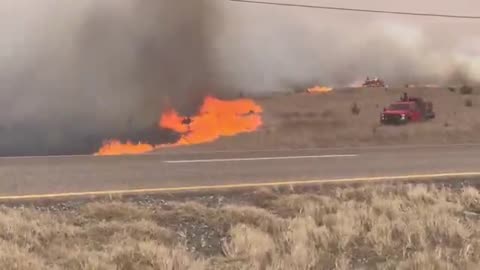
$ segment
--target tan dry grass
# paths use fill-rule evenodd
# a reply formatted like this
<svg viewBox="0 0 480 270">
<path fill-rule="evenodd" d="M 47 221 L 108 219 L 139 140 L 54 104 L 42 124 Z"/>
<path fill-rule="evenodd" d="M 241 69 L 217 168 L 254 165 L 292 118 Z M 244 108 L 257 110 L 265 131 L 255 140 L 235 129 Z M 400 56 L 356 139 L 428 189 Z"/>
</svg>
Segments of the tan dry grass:
<svg viewBox="0 0 480 270">
<path fill-rule="evenodd" d="M 264 101 L 266 125 L 259 134 L 250 134 L 252 140 L 265 136 L 262 142 L 274 141 L 276 145 L 282 145 L 288 147 L 299 147 L 351 145 L 389 144 L 408 143 L 419 143 L 470 142 L 476 139 L 480 133 L 480 121 L 474 116 L 480 113 L 480 108 L 472 107 L 465 107 L 464 97 L 457 93 L 453 93 L 445 89 L 423 88 L 412 88 L 410 89 L 368 89 L 340 90 L 322 95 L 295 95 L 284 97 L 276 97 Z M 379 116 L 383 108 L 392 102 L 398 100 L 403 92 L 422 97 L 433 102 L 437 118 L 429 122 L 399 127 L 384 127 L 379 125 Z M 356 103 L 360 110 L 359 115 L 352 115 L 351 109 L 352 103 Z M 473 95 L 468 98 L 475 104 L 478 99 L 478 95 Z M 298 116 L 284 117 L 293 114 L 294 112 Z M 449 127 L 444 127 L 447 122 Z"/>
<path fill-rule="evenodd" d="M 28 208 L 0 208 L 0 265 L 5 269 L 230 269 L 472 269 L 480 268 L 480 193 L 475 187 L 453 189 L 422 185 L 382 185 L 332 189 L 325 191 L 300 194 L 288 194 L 265 190 L 259 192 L 262 200 L 254 203 L 263 207 L 248 205 L 250 201 L 212 207 L 194 201 L 186 203 L 169 202 L 168 207 L 152 204 L 145 206 L 122 202 L 98 202 L 86 204 L 75 210 L 53 212 Z M 217 253 L 206 253 L 201 248 L 193 250 L 189 245 L 195 237 L 219 248 Z M 215 231 L 219 238 L 208 238 L 205 231 Z M 185 228 L 191 230 L 186 236 L 182 233 Z"/>
</svg>

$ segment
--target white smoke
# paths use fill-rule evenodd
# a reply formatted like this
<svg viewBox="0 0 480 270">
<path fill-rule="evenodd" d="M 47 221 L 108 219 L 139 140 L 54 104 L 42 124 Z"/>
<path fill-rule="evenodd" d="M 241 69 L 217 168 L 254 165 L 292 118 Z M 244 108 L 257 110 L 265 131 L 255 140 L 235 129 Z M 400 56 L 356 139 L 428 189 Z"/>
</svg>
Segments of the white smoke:
<svg viewBox="0 0 480 270">
<path fill-rule="evenodd" d="M 391 84 L 403 85 L 407 83 L 449 83 L 459 79 L 463 81 L 480 81 L 478 50 L 474 51 L 477 33 L 480 28 L 480 21 L 439 18 L 423 18 L 404 16 L 369 14 L 285 7 L 257 5 L 227 2 L 222 4 L 225 15 L 220 34 L 216 36 L 215 45 L 221 77 L 228 78 L 227 82 L 252 91 L 269 91 L 291 85 L 317 82 L 329 85 L 346 86 L 368 75 L 382 77 Z M 323 4 L 367 7 L 378 9 L 399 9 L 405 11 L 452 13 L 465 13 L 465 10 L 452 9 L 452 4 L 444 5 L 429 0 L 430 5 L 410 1 L 387 8 L 378 1 L 368 0 L 360 4 L 354 1 L 337 2 L 333 0 Z M 318 5 L 318 1 L 300 1 L 299 3 Z"/>
</svg>

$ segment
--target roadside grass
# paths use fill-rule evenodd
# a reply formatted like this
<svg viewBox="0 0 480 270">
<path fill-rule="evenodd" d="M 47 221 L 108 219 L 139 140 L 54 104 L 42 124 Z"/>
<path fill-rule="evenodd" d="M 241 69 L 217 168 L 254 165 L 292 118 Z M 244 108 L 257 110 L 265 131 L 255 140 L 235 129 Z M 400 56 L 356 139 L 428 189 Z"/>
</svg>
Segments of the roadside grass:
<svg viewBox="0 0 480 270">
<path fill-rule="evenodd" d="M 164 200 L 100 201 L 82 204 L 67 210 L 60 210 L 54 206 L 0 207 L 0 264 L 3 269 L 172 269 L 357 269 L 480 269 L 480 194 L 476 187 L 451 188 L 431 185 L 395 185 L 389 184 L 317 189 L 298 192 L 266 189 L 224 200 L 214 194 L 207 199 L 192 197 L 190 201 Z"/>
</svg>

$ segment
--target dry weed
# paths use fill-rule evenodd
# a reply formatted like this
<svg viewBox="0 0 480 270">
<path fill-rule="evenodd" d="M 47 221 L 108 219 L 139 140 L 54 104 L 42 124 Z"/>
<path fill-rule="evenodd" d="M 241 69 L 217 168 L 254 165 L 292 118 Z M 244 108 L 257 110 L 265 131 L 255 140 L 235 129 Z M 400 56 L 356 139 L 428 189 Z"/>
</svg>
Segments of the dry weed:
<svg viewBox="0 0 480 270">
<path fill-rule="evenodd" d="M 275 245 L 270 235 L 259 230 L 243 224 L 240 224 L 233 227 L 230 232 L 230 240 L 224 244 L 223 250 L 226 257 L 237 261 L 241 261 L 255 269 L 262 269 L 267 265 L 271 264 L 272 254 L 274 253 Z"/>
<path fill-rule="evenodd" d="M 13 209 L 4 207 L 0 209 L 0 264 L 3 269 L 72 269 L 76 270 L 145 269 L 166 269 L 170 270 L 193 269 L 255 270 L 306 269 L 477 269 L 480 264 L 480 193 L 475 187 L 453 189 L 422 185 L 379 185 L 333 189 L 316 193 L 282 194 L 268 190 L 260 191 L 255 203 L 266 208 L 243 205 L 207 206 L 198 202 L 179 203 L 171 202 L 168 207 L 140 206 L 132 203 L 112 202 L 87 204 L 77 209 L 64 212 L 49 212 L 25 208 Z M 210 248 L 210 252 L 202 252 L 202 248 Z"/>
</svg>

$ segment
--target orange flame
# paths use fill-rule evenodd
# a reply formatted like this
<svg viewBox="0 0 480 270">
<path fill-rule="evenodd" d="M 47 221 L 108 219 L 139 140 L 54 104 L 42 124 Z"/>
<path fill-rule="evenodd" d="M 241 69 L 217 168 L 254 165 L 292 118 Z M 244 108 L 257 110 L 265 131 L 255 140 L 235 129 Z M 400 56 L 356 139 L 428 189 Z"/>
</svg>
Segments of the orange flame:
<svg viewBox="0 0 480 270">
<path fill-rule="evenodd" d="M 173 130 L 180 134 L 181 138 L 177 142 L 172 144 L 152 145 L 143 143 L 135 144 L 130 142 L 122 143 L 117 140 L 113 140 L 107 141 L 95 155 L 108 155 L 137 154 L 149 152 L 155 149 L 166 147 L 197 144 L 211 142 L 223 136 L 233 136 L 242 133 L 252 132 L 258 129 L 262 124 L 262 119 L 260 113 L 262 113 L 262 108 L 252 100 L 248 99 L 241 99 L 230 101 L 225 101 L 210 96 L 206 97 L 198 115 L 188 118 L 181 116 L 174 110 L 170 110 L 163 113 L 158 123 L 159 127 Z"/>
<path fill-rule="evenodd" d="M 314 86 L 316 87 L 309 88 L 308 87 L 307 92 L 312 94 L 321 93 L 325 93 L 329 92 L 333 90 L 333 88 L 324 86 Z"/>
<path fill-rule="evenodd" d="M 191 125 L 182 124 L 184 118 L 179 116 L 177 112 L 173 111 L 169 111 L 162 116 L 159 123 L 159 127 L 171 129 L 184 135 L 175 145 L 183 145 L 204 143 L 213 141 L 222 136 L 231 136 L 242 133 L 255 131 L 262 123 L 261 117 L 259 115 L 262 111 L 261 107 L 249 99 L 242 99 L 231 101 L 224 101 L 211 97 L 207 97 L 198 115 L 191 118 Z"/>
<path fill-rule="evenodd" d="M 139 143 L 135 144 L 130 141 L 125 142 L 127 143 L 122 143 L 118 140 L 107 140 L 100 149 L 95 155 L 105 156 L 107 155 L 111 155 L 134 154 L 139 154 L 149 152 L 153 150 L 154 148 L 151 144 Z"/>
</svg>

